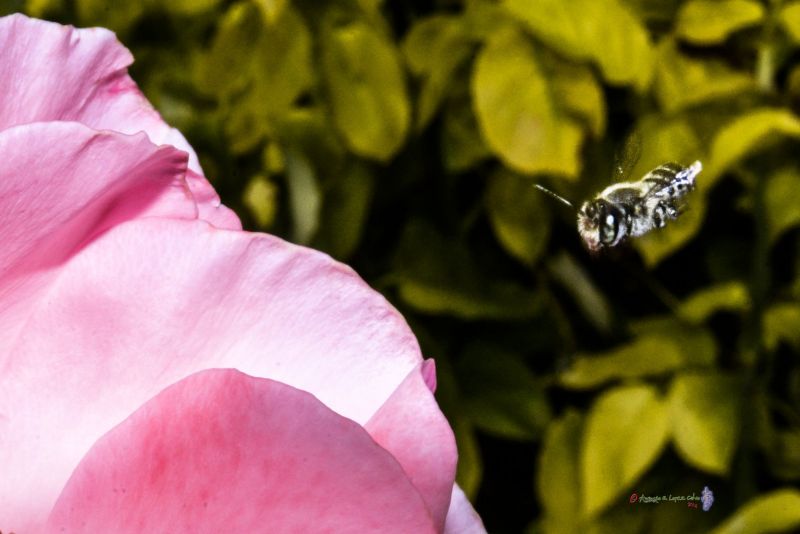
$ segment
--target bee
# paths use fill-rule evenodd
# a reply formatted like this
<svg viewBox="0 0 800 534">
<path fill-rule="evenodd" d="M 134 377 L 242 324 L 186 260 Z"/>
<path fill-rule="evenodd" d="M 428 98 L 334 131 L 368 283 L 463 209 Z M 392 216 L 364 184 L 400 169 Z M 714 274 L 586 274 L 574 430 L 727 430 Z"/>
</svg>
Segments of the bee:
<svg viewBox="0 0 800 534">
<path fill-rule="evenodd" d="M 605 248 L 614 247 L 630 237 L 638 237 L 657 228 L 663 228 L 669 220 L 675 220 L 681 214 L 686 202 L 685 196 L 695 188 L 695 179 L 702 169 L 701 161 L 696 161 L 687 167 L 671 162 L 660 165 L 646 174 L 639 181 L 615 183 L 607 187 L 594 198 L 583 203 L 577 211 L 577 226 L 578 232 L 589 251 L 595 253 Z M 538 184 L 533 184 L 536 188 L 546 193 L 574 209 L 576 208 L 571 202 Z"/>
</svg>

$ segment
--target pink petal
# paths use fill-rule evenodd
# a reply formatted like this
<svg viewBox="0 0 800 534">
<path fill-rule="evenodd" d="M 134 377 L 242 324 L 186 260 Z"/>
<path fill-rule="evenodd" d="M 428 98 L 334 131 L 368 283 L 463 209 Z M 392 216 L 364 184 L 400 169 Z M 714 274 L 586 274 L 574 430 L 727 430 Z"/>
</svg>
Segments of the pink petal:
<svg viewBox="0 0 800 534">
<path fill-rule="evenodd" d="M 13 277 L 19 265 L 40 267 L 42 263 L 57 264 L 94 236 L 121 222 L 135 217 L 156 216 L 195 218 L 198 212 L 183 178 L 187 155 L 171 147 L 155 147 L 144 135 L 127 136 L 106 132 L 97 132 L 77 123 L 52 122 L 32 124 L 0 131 L 0 225 L 5 235 L 0 257 L 4 278 Z"/>
<path fill-rule="evenodd" d="M 68 483 L 47 523 L 49 532 L 209 532 L 379 532 L 416 533 L 435 532 L 421 498 L 391 455 L 375 444 L 359 425 L 334 413 L 309 394 L 271 380 L 253 378 L 233 370 L 212 370 L 193 375 L 166 389 L 93 446 Z"/>
<path fill-rule="evenodd" d="M 479 516 L 474 510 L 466 496 L 458 485 L 453 485 L 452 494 L 444 531 L 445 534 L 485 534 L 486 530 Z"/>
<path fill-rule="evenodd" d="M 422 495 L 439 531 L 443 529 L 450 499 L 450 494 L 456 470 L 457 451 L 453 433 L 429 391 L 424 375 L 432 366 L 432 361 L 426 361 L 410 373 L 389 399 L 368 422 L 365 427 L 378 444 L 393 454 Z"/>
<path fill-rule="evenodd" d="M 423 362 L 421 369 L 424 381 L 431 393 L 435 393 L 437 387 L 437 383 L 435 361 L 432 359 L 428 359 Z"/>
<path fill-rule="evenodd" d="M 154 144 L 171 144 L 189 155 L 189 168 L 200 176 L 203 183 L 190 181 L 191 190 L 203 199 L 201 216 L 213 224 L 234 229 L 241 228 L 238 218 L 227 208 L 221 205 L 217 195 L 208 195 L 208 189 L 214 190 L 203 177 L 196 154 L 180 133 L 166 124 L 148 102 L 126 71 L 133 59 L 129 51 L 117 41 L 113 33 L 101 28 L 78 30 L 72 27 L 33 19 L 17 14 L 0 19 L 0 130 L 16 125 L 44 121 L 76 121 L 98 130 L 110 130 L 131 134 L 144 131 Z"/>
<path fill-rule="evenodd" d="M 232 367 L 254 376 L 268 377 L 312 393 L 332 410 L 361 424 L 370 419 L 421 361 L 418 344 L 402 317 L 351 270 L 325 255 L 266 235 L 220 230 L 199 221 L 152 218 L 137 219 L 110 229 L 62 266 L 58 278 L 33 312 L 19 318 L 25 326 L 0 361 L 0 465 L 5 466 L 0 482 L 0 526 L 11 527 L 11 519 L 27 518 L 32 526 L 43 520 L 75 466 L 97 439 L 165 387 L 205 368 Z M 436 404 L 423 402 L 417 420 L 430 422 Z M 441 430 L 433 430 L 434 440 L 441 441 Z M 16 525 L 17 532 L 31 530 Z"/>
<path fill-rule="evenodd" d="M 197 205 L 198 209 L 198 218 L 208 222 L 219 228 L 234 230 L 242 230 L 241 222 L 235 212 L 222 204 L 220 198 L 212 186 L 205 177 L 191 170 L 186 173 L 186 181 Z"/>
<path fill-rule="evenodd" d="M 50 271 L 93 238 L 114 225 L 135 217 L 156 216 L 195 218 L 198 210 L 182 176 L 186 168 L 186 154 L 171 147 L 154 147 L 143 134 L 131 136 L 91 130 L 79 124 L 54 122 L 31 124 L 0 131 L 0 227 L 3 233 L 3 243 L 0 249 L 0 300 L 4 303 L 0 319 L 0 337 L 8 344 L 22 320 L 18 315 L 27 313 L 32 296 L 46 284 Z"/>
</svg>

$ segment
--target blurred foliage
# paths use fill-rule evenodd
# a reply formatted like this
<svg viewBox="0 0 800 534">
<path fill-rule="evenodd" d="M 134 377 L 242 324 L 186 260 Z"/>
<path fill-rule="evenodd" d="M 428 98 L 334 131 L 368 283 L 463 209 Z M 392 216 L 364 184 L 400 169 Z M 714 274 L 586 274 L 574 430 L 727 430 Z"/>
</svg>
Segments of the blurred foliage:
<svg viewBox="0 0 800 534">
<path fill-rule="evenodd" d="M 249 229 L 268 231 L 323 250 L 350 264 L 398 306 L 419 336 L 426 354 L 439 360 L 439 399 L 455 430 L 461 452 L 458 478 L 493 532 L 770 532 L 800 530 L 800 492 L 786 488 L 800 482 L 800 289 L 800 1 L 762 0 L 263 0 L 219 1 L 0 0 L 4 12 L 18 10 L 60 22 L 111 27 L 135 55 L 132 75 L 164 117 L 188 137 L 225 202 L 236 209 Z M 705 165 L 686 212 L 674 224 L 596 257 L 586 254 L 575 231 L 575 214 L 530 186 L 540 182 L 575 202 L 585 199 L 621 177 L 611 169 L 628 169 L 634 179 L 665 160 L 688 164 L 697 158 Z M 708 514 L 677 503 L 629 504 L 630 493 L 697 495 L 708 485 L 717 499 Z M 637 158 L 624 148 L 632 133 L 641 140 Z"/>
</svg>

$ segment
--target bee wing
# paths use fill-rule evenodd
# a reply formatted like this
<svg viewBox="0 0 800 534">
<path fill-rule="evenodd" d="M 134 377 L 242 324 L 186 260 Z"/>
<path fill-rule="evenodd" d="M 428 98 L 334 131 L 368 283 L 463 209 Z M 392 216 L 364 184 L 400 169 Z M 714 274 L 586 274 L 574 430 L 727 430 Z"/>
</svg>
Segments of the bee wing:
<svg viewBox="0 0 800 534">
<path fill-rule="evenodd" d="M 642 150 L 642 138 L 639 130 L 633 130 L 626 139 L 621 151 L 616 154 L 614 168 L 614 182 L 622 182 L 629 179 L 631 172 L 640 158 Z"/>
</svg>

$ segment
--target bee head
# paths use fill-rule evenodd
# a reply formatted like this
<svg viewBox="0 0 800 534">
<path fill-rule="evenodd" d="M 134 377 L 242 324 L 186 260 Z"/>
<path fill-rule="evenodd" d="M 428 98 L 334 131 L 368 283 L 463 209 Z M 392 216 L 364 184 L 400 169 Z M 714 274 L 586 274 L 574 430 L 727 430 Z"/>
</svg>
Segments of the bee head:
<svg viewBox="0 0 800 534">
<path fill-rule="evenodd" d="M 623 236 L 619 235 L 623 232 L 620 223 L 623 214 L 611 204 L 602 198 L 598 198 L 584 203 L 578 212 L 578 230 L 586 245 L 590 251 L 595 252 L 604 247 L 616 245 Z"/>
</svg>

